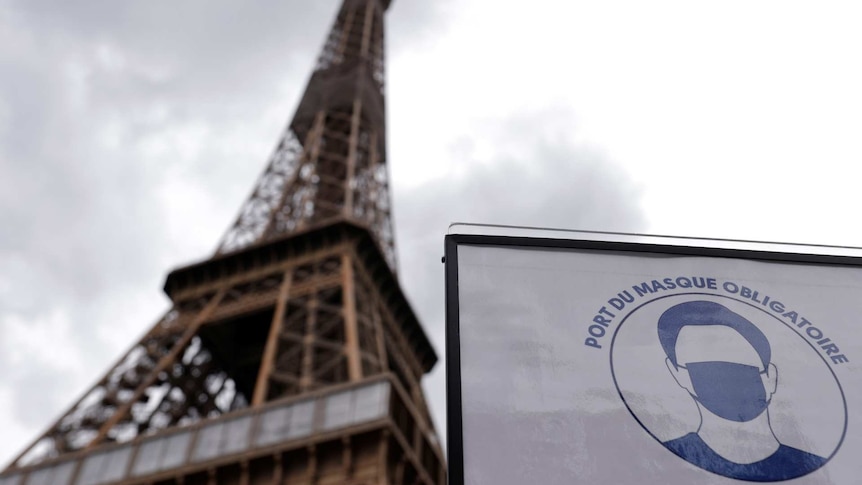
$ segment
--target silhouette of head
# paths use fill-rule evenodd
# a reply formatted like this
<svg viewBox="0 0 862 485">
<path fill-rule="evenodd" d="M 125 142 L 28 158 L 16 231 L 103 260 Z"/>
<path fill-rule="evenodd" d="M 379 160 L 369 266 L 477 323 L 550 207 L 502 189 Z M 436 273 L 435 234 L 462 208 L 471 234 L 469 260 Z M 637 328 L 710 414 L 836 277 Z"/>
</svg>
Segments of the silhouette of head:
<svg viewBox="0 0 862 485">
<path fill-rule="evenodd" d="M 720 304 L 709 301 L 690 301 L 673 306 L 662 314 L 658 322 L 658 336 L 666 357 L 667 367 L 679 385 L 688 391 L 693 398 L 713 414 L 730 421 L 745 422 L 754 419 L 765 411 L 777 386 L 777 370 L 771 362 L 771 348 L 766 336 L 751 322 Z"/>
</svg>

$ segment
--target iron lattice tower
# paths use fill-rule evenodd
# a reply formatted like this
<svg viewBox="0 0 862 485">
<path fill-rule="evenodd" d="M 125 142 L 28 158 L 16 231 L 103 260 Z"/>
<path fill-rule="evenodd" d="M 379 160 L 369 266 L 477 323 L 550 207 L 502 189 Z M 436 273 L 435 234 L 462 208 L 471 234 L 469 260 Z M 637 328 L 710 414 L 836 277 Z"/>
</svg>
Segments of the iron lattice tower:
<svg viewBox="0 0 862 485">
<path fill-rule="evenodd" d="M 419 382 L 438 359 L 397 281 L 386 159 L 384 88 L 384 16 L 391 0 L 344 0 L 296 112 L 254 190 L 211 258 L 170 272 L 164 285 L 173 307 L 107 373 L 0 474 L 0 485 L 195 484 L 346 484 L 365 485 L 402 484 L 444 485 L 443 458 Z"/>
</svg>

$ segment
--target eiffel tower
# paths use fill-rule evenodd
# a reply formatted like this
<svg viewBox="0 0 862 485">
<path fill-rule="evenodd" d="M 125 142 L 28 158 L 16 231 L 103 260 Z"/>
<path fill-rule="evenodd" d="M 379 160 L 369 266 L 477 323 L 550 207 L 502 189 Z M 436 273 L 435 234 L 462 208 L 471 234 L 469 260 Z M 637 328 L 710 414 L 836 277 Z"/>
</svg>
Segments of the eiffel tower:
<svg viewBox="0 0 862 485">
<path fill-rule="evenodd" d="M 366 485 L 400 484 L 445 485 L 444 461 L 419 381 L 438 359 L 398 283 L 389 195 L 385 131 L 384 80 L 384 16 L 392 0 L 344 0 L 297 109 L 253 191 L 211 258 L 170 272 L 164 287 L 173 307 L 109 371 L 0 474 L 0 485 L 203 484 L 333 484 Z"/>
</svg>

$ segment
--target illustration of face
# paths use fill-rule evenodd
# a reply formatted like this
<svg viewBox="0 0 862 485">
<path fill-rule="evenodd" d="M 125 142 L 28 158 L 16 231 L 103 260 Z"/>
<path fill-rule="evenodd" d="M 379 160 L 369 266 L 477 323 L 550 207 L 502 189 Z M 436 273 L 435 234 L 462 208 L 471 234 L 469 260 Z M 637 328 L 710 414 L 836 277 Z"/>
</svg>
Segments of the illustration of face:
<svg viewBox="0 0 862 485">
<path fill-rule="evenodd" d="M 677 383 L 708 411 L 724 419 L 739 422 L 751 421 L 761 415 L 766 409 L 777 387 L 777 370 L 774 364 L 764 365 L 761 356 L 750 342 L 735 329 L 724 325 L 682 325 L 676 343 L 676 365 L 668 358 L 666 364 Z"/>
</svg>

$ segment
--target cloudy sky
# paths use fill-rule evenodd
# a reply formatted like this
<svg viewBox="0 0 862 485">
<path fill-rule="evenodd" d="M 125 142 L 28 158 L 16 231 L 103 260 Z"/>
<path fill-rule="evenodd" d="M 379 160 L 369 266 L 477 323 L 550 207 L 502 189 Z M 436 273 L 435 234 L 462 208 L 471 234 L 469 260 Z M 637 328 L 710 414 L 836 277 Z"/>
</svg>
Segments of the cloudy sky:
<svg viewBox="0 0 862 485">
<path fill-rule="evenodd" d="M 862 231 L 856 223 L 862 141 L 862 9 L 856 1 L 623 1 L 395 0 L 388 19 L 388 137 L 402 283 L 443 358 L 442 240 L 450 222 L 459 221 L 855 245 L 862 246 Z M 8 462 L 79 395 L 168 308 L 160 288 L 168 269 L 208 257 L 250 190 L 297 102 L 338 5 L 338 0 L 80 1 L 9 0 L 0 4 L 0 369 L 0 461 Z M 445 424 L 442 364 L 425 382 L 439 429 Z"/>
</svg>

